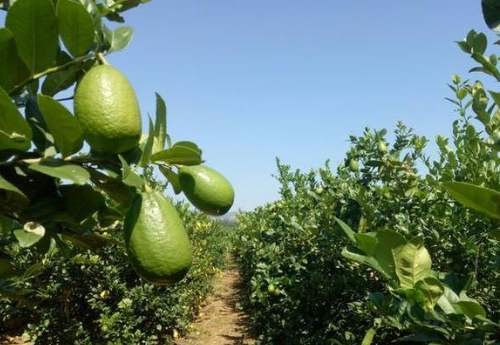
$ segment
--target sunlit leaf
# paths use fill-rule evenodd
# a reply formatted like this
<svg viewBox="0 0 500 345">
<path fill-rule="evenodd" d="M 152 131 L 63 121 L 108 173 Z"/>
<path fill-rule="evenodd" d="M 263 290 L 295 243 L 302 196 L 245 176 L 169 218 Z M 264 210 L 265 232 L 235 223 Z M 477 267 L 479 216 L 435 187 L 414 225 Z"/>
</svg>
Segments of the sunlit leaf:
<svg viewBox="0 0 500 345">
<path fill-rule="evenodd" d="M 175 143 L 171 148 L 156 153 L 152 155 L 151 160 L 154 161 L 161 161 L 170 164 L 193 165 L 198 165 L 202 163 L 201 152 L 197 145 L 191 142 L 184 141 Z"/>
<path fill-rule="evenodd" d="M 55 12 L 54 5 L 52 0 L 18 0 L 9 9 L 6 19 L 6 27 L 13 33 L 19 55 L 33 74 L 41 72 L 55 64 L 58 48 L 58 39 L 57 18 Z"/>
<path fill-rule="evenodd" d="M 75 0 L 58 0 L 56 11 L 57 14 L 59 31 L 65 46 L 72 55 L 76 57 L 84 55 L 93 45 L 95 42 L 95 31 L 93 19 L 89 13 L 81 3 Z"/>
<path fill-rule="evenodd" d="M 485 214 L 493 218 L 500 219 L 500 192 L 488 188 L 482 187 L 467 183 L 461 182 L 448 182 L 444 184 L 444 186 L 451 196 L 465 206 Z"/>
<path fill-rule="evenodd" d="M 431 268 L 432 262 L 429 253 L 420 239 L 415 239 L 408 242 L 408 243 L 393 250 L 395 269 L 396 274 L 399 279 L 402 288 L 414 288 L 417 282 L 431 275 Z"/>
<path fill-rule="evenodd" d="M 80 166 L 68 163 L 61 160 L 42 160 L 41 162 L 29 165 L 29 169 L 39 172 L 43 174 L 57 178 L 74 182 L 76 184 L 82 185 L 88 182 L 90 178 L 90 174 L 87 170 Z"/>
</svg>

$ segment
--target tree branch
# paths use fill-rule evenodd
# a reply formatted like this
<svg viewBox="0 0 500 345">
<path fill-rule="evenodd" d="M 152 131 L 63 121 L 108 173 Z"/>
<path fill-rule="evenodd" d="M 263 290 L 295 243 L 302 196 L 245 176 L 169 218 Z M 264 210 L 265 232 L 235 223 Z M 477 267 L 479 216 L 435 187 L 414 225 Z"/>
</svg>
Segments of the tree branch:
<svg viewBox="0 0 500 345">
<path fill-rule="evenodd" d="M 93 54 L 92 55 L 88 55 L 77 58 L 66 63 L 62 65 L 49 68 L 42 72 L 33 75 L 12 89 L 9 94 L 12 96 L 20 91 L 27 85 L 33 81 L 53 73 L 65 70 L 74 65 L 82 62 L 91 58 L 95 58 Z"/>
</svg>

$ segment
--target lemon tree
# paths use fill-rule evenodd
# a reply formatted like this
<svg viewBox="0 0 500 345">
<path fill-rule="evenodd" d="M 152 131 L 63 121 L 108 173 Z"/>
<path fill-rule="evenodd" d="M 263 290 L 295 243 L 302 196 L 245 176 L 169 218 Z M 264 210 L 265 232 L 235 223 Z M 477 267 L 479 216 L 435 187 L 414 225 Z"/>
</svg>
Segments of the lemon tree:
<svg viewBox="0 0 500 345">
<path fill-rule="evenodd" d="M 76 252 L 81 249 L 98 249 L 117 241 L 127 247 L 128 260 L 141 277 L 158 284 L 169 284 L 182 279 L 191 266 L 192 250 L 189 237 L 176 210 L 164 193 L 169 184 L 176 194 L 185 192 L 194 205 L 211 214 L 224 214 L 233 205 L 234 193 L 228 181 L 214 170 L 203 166 L 202 150 L 191 141 L 172 142 L 167 130 L 166 103 L 160 95 L 156 94 L 156 117 L 147 119 L 148 128 L 143 129 L 139 100 L 124 71 L 119 71 L 107 62 L 106 56 L 127 47 L 133 35 L 133 29 L 124 24 L 123 13 L 150 0 L 3 0 L 0 6 L 6 13 L 5 25 L 0 29 L 0 293 L 4 298 L 21 299 L 31 292 L 20 288 L 20 283 L 43 272 L 45 257 Z M 24 271 L 15 266 L 13 258 L 25 254 L 28 247 L 30 255 L 38 256 L 38 262 Z M 210 171 L 212 180 L 196 179 L 196 184 L 186 180 L 186 168 Z M 110 21 L 120 24 L 115 30 L 110 29 Z M 121 237 L 113 234 L 123 231 Z"/>
</svg>

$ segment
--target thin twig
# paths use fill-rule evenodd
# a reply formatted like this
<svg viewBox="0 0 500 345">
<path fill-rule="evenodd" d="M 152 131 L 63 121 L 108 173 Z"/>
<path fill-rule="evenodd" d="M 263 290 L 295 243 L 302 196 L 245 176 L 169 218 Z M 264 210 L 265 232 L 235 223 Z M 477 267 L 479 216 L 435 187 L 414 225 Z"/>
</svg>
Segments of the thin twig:
<svg viewBox="0 0 500 345">
<path fill-rule="evenodd" d="M 72 96 L 68 97 L 62 98 L 59 99 L 57 99 L 55 100 L 59 102 L 63 101 L 67 101 L 72 100 L 75 98 Z"/>
<path fill-rule="evenodd" d="M 95 57 L 92 55 L 85 55 L 87 56 L 80 57 L 66 63 L 62 65 L 49 68 L 42 72 L 33 75 L 13 88 L 10 92 L 10 96 L 14 95 L 27 85 L 33 81 L 53 73 L 65 70 L 74 65 Z"/>
</svg>

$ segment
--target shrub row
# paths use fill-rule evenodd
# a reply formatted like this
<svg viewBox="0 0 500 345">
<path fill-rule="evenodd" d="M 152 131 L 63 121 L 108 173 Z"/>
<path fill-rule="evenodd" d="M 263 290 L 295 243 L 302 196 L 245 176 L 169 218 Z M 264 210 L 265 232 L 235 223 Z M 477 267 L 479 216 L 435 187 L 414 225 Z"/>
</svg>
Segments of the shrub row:
<svg viewBox="0 0 500 345">
<path fill-rule="evenodd" d="M 193 245 L 194 263 L 186 278 L 179 283 L 168 287 L 156 287 L 141 280 L 131 268 L 126 259 L 125 249 L 120 243 L 100 250 L 83 252 L 67 247 L 67 252 L 45 257 L 42 261 L 40 272 L 34 279 L 27 280 L 21 288 L 36 290 L 36 298 L 22 299 L 15 302 L 0 299 L 0 334 L 5 334 L 16 330 L 31 338 L 37 345 L 76 344 L 170 344 L 174 337 L 186 331 L 204 297 L 211 291 L 213 276 L 224 267 L 227 251 L 226 230 L 216 222 L 201 214 L 190 211 L 184 206 L 179 206 L 181 213 Z M 26 252 L 25 255 L 19 255 L 19 267 L 28 267 L 38 259 Z M 117 231 L 116 236 L 117 242 L 121 242 L 121 231 Z"/>
<path fill-rule="evenodd" d="M 362 232 L 386 229 L 394 230 L 410 238 L 417 236 L 422 237 L 431 254 L 434 268 L 441 272 L 453 272 L 462 281 L 472 275 L 474 283 L 469 293 L 487 308 L 489 319 L 498 320 L 500 315 L 499 262 L 500 249 L 497 242 L 488 237 L 488 231 L 498 228 L 498 223 L 463 207 L 448 196 L 441 183 L 448 180 L 466 181 L 500 190 L 500 163 L 498 157 L 498 149 L 484 132 L 476 127 L 469 113 L 469 106 L 464 107 L 457 101 L 458 118 L 453 124 L 453 135 L 451 139 L 437 137 L 438 159 L 431 159 L 425 154 L 428 141 L 400 123 L 394 133 L 394 139 L 390 144 L 386 130 L 376 131 L 366 129 L 362 136 L 349 138 L 352 144 L 343 163 L 335 170 L 328 165 L 316 171 L 300 172 L 278 162 L 278 178 L 281 188 L 281 199 L 241 216 L 237 243 L 238 261 L 242 268 L 247 288 L 246 307 L 251 316 L 254 328 L 262 344 L 360 344 L 367 329 L 374 325 L 379 328 L 376 344 L 386 344 L 407 334 L 404 325 L 397 319 L 391 319 L 389 323 L 398 327 L 382 327 L 384 319 L 392 317 L 375 310 L 367 300 L 370 292 L 387 292 L 379 276 L 372 271 L 342 257 L 341 253 L 347 242 L 345 236 L 336 226 L 335 216 Z M 472 97 L 472 87 L 455 77 L 453 86 L 459 94 Z"/>
</svg>

